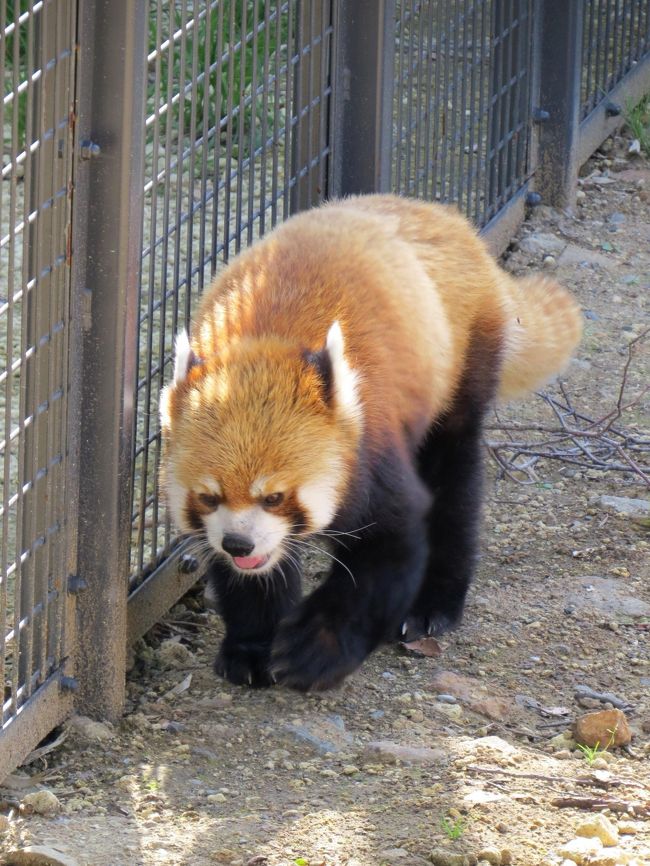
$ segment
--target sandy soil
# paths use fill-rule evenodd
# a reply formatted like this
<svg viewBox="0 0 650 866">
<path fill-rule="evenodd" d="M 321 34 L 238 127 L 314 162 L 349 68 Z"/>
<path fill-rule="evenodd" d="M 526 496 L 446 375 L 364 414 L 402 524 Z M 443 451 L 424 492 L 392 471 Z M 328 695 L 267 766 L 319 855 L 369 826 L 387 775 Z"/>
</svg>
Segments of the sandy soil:
<svg viewBox="0 0 650 866">
<path fill-rule="evenodd" d="M 648 667 L 650 616 L 650 521 L 619 514 L 600 497 L 650 498 L 640 474 L 588 467 L 578 453 L 575 462 L 539 460 L 531 484 L 518 483 L 489 462 L 481 565 L 460 630 L 442 639 L 440 657 L 418 657 L 394 645 L 377 652 L 340 690 L 322 695 L 299 695 L 280 688 L 254 692 L 215 680 L 210 668 L 222 628 L 217 617 L 203 609 L 199 590 L 187 597 L 138 649 L 130 679 L 128 712 L 120 726 L 70 726 L 66 742 L 6 781 L 0 793 L 0 844 L 6 851 L 31 845 L 53 846 L 81 866 L 121 866 L 237 864 L 365 866 L 433 863 L 560 864 L 591 811 L 552 804 L 559 797 L 606 798 L 611 824 L 620 832 L 618 843 L 589 855 L 568 852 L 574 863 L 650 863 L 650 671 Z M 630 342 L 650 323 L 650 168 L 640 160 L 626 160 L 624 141 L 605 144 L 606 155 L 585 166 L 580 204 L 572 216 L 539 208 L 521 231 L 505 261 L 517 273 L 544 266 L 576 293 L 585 311 L 585 337 L 578 356 L 564 377 L 565 395 L 555 386 L 548 391 L 593 420 L 615 409 Z M 579 715 L 607 706 L 606 699 L 584 696 L 578 685 L 622 701 L 634 735 L 628 750 L 610 749 L 592 765 L 564 734 Z M 499 423 L 559 426 L 547 402 L 536 396 L 524 404 L 499 411 Z M 649 339 L 637 341 L 628 372 L 624 406 L 638 395 L 650 379 Z M 624 412 L 617 427 L 648 442 L 649 394 Z M 25 801 L 27 789 L 51 790 L 62 806 L 58 815 L 40 816 Z M 488 438 L 543 443 L 549 433 L 490 430 Z M 324 568 L 323 559 L 313 559 L 312 573 Z M 5 862 L 67 862 L 8 858 Z M 625 460 L 615 452 L 609 463 Z"/>
</svg>

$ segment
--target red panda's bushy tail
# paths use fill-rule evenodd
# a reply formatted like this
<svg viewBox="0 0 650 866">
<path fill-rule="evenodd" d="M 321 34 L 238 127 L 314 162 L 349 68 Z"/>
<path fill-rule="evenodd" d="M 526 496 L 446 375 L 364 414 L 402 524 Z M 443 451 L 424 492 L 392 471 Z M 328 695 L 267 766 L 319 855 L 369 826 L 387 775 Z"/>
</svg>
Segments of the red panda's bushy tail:
<svg viewBox="0 0 650 866">
<path fill-rule="evenodd" d="M 568 292 L 553 280 L 537 275 L 525 278 L 509 280 L 507 305 L 511 314 L 511 325 L 506 344 L 498 399 L 507 400 L 523 396 L 541 386 L 565 367 L 582 335 L 582 314 L 576 302 Z"/>
</svg>

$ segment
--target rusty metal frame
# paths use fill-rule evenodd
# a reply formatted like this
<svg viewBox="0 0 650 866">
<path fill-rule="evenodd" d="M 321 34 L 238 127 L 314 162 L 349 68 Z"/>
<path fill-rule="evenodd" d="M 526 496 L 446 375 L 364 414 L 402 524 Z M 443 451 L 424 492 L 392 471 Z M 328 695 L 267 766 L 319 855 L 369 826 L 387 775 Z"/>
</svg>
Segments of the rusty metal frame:
<svg viewBox="0 0 650 866">
<path fill-rule="evenodd" d="M 77 139 L 73 234 L 73 308 L 78 314 L 76 340 L 70 356 L 76 371 L 79 482 L 75 577 L 78 581 L 76 669 L 84 674 L 78 678 L 76 707 L 85 714 L 114 719 L 122 713 L 125 691 L 128 575 L 131 508 L 133 414 L 137 348 L 137 296 L 140 268 L 143 191 L 143 144 L 146 71 L 147 5 L 139 0 L 79 0 L 79 51 L 77 106 Z"/>
</svg>

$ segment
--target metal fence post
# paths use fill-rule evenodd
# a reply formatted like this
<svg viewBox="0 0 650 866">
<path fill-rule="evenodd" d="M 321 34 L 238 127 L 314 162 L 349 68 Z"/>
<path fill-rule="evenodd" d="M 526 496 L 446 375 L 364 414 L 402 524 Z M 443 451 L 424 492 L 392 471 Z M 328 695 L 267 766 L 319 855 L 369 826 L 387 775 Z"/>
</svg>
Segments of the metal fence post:
<svg viewBox="0 0 650 866">
<path fill-rule="evenodd" d="M 561 208 L 574 205 L 579 165 L 579 132 L 584 3 L 580 0 L 568 3 L 563 0 L 543 0 L 539 56 L 541 64 L 540 75 L 540 110 L 548 112 L 549 118 L 540 125 L 538 154 L 539 162 L 536 174 L 536 190 L 541 194 L 543 203 Z"/>
<path fill-rule="evenodd" d="M 314 206 L 322 200 L 324 191 L 322 187 L 325 175 L 325 167 L 319 153 L 322 143 L 323 133 L 326 132 L 329 100 L 323 95 L 326 88 L 327 70 L 327 46 L 322 32 L 324 21 L 330 10 L 330 0 L 310 0 L 309 3 L 300 2 L 297 8 L 296 35 L 296 51 L 298 58 L 295 70 L 293 93 L 294 103 L 289 115 L 296 114 L 296 123 L 291 135 L 292 159 L 292 174 L 296 180 L 291 193 L 291 213 Z M 321 39 L 315 38 L 320 31 Z"/>
<path fill-rule="evenodd" d="M 334 39 L 333 92 L 334 96 L 332 160 L 329 194 L 338 196 L 357 193 L 386 192 L 391 188 L 393 99 L 395 79 L 395 0 L 334 0 Z"/>
<path fill-rule="evenodd" d="M 147 3 L 136 0 L 79 0 L 79 55 L 74 194 L 72 307 L 76 330 L 71 351 L 72 390 L 77 403 L 78 440 L 76 457 L 79 480 L 78 501 L 77 576 L 86 587 L 78 593 L 77 708 L 85 714 L 115 719 L 121 712 L 124 700 L 127 621 L 128 550 L 131 512 L 133 413 L 137 350 L 137 294 L 140 267 L 143 197 L 143 143 L 146 88 Z"/>
</svg>

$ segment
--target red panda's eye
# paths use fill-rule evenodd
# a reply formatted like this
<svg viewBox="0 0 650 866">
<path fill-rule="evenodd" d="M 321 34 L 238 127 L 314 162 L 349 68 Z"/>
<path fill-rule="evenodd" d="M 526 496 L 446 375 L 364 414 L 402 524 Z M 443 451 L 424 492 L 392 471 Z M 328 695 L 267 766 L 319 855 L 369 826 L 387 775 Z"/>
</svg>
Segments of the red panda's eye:
<svg viewBox="0 0 650 866">
<path fill-rule="evenodd" d="M 264 497 L 263 504 L 268 507 L 273 507 L 277 506 L 282 502 L 284 498 L 284 494 L 281 492 L 275 492 L 277 493 L 270 494 Z"/>
<path fill-rule="evenodd" d="M 219 496 L 215 494 L 203 493 L 199 493 L 197 498 L 202 506 L 211 510 L 215 510 L 219 506 L 220 502 Z"/>
</svg>

